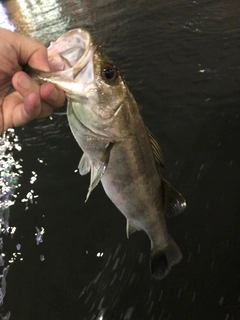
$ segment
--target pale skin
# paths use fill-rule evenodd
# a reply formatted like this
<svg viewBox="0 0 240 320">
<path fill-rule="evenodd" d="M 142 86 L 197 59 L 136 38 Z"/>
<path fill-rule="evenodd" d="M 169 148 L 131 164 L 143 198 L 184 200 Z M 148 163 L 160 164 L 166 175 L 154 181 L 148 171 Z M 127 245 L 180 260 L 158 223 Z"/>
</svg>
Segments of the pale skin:
<svg viewBox="0 0 240 320">
<path fill-rule="evenodd" d="M 55 61 L 48 62 L 47 55 L 47 50 L 45 46 L 39 42 L 31 38 L 0 28 L 0 132 L 4 132 L 9 128 L 23 125 L 34 119 L 46 117 L 51 114 L 54 108 L 63 105 L 65 98 L 64 92 L 51 83 L 38 84 L 29 77 L 26 73 L 22 71 L 22 66 L 28 64 L 33 68 L 45 71 L 55 70 L 61 70 L 61 64 L 57 65 Z"/>
</svg>

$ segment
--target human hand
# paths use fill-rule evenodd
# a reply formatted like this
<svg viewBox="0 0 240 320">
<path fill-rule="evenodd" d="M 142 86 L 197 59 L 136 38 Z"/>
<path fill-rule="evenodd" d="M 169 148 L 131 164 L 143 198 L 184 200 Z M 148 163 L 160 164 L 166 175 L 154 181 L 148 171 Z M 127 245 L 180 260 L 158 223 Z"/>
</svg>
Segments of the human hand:
<svg viewBox="0 0 240 320">
<path fill-rule="evenodd" d="M 51 114 L 54 108 L 60 106 L 64 103 L 65 97 L 64 92 L 51 83 L 46 83 L 39 85 L 28 76 L 25 72 L 21 71 L 23 65 L 28 64 L 33 68 L 44 71 L 50 71 L 47 56 L 47 50 L 44 45 L 28 37 L 0 28 L 0 132 L 5 132 L 8 128 L 23 125 L 36 118 L 42 118 Z M 56 64 L 54 66 L 56 72 Z M 58 69 L 61 70 L 61 65 Z"/>
</svg>

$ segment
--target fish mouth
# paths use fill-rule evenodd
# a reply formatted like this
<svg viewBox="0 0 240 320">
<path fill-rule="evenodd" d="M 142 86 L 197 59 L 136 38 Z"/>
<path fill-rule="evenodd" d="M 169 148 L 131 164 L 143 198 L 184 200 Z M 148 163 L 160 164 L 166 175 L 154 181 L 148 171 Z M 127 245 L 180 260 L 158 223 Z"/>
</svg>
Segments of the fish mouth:
<svg viewBox="0 0 240 320">
<path fill-rule="evenodd" d="M 73 77 L 76 78 L 77 74 L 85 67 L 92 57 L 96 47 L 93 45 L 91 36 L 88 32 L 83 29 L 78 28 L 69 31 L 63 35 L 54 42 L 52 42 L 48 48 L 48 58 L 50 66 L 54 74 L 63 73 L 63 71 L 71 69 L 73 70 Z M 59 67 L 61 65 L 61 70 L 54 72 L 54 69 Z"/>
<path fill-rule="evenodd" d="M 48 59 L 51 71 L 51 72 L 36 71 L 31 73 L 36 80 L 52 82 L 56 84 L 68 94 L 73 95 L 81 92 L 84 87 L 94 87 L 94 71 L 93 58 L 96 48 L 92 41 L 91 35 L 83 29 L 78 28 L 71 30 L 64 34 L 54 42 L 52 42 L 48 48 Z"/>
</svg>

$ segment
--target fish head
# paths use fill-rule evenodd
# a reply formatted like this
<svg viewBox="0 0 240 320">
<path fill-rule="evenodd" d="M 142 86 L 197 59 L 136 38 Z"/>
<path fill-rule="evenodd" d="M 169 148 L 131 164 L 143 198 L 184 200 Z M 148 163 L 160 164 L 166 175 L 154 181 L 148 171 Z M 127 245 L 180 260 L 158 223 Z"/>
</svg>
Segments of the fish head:
<svg viewBox="0 0 240 320">
<path fill-rule="evenodd" d="M 68 119 L 71 128 L 76 127 L 78 121 L 89 129 L 98 134 L 106 135 L 109 128 L 113 131 L 113 123 L 122 107 L 123 102 L 126 97 L 128 90 L 126 84 L 111 59 L 106 56 L 100 46 L 95 45 L 89 32 L 82 29 L 75 29 L 67 32 L 54 42 L 52 42 L 48 48 L 48 60 L 52 71 L 47 73 L 35 69 L 30 72 L 31 76 L 39 82 L 44 82 L 46 81 L 54 83 L 63 90 L 64 90 L 69 101 L 68 106 Z"/>
<path fill-rule="evenodd" d="M 112 61 L 103 51 L 99 45 L 94 48 L 94 52 L 88 59 L 87 63 L 84 63 L 79 67 L 77 62 L 74 68 L 75 81 L 79 84 L 79 90 L 77 95 L 71 97 L 71 102 L 68 106 L 68 118 L 70 126 L 79 121 L 90 130 L 97 134 L 115 139 L 119 134 L 119 126 L 122 122 L 118 120 L 122 117 L 124 102 L 128 95 L 128 91 L 127 86 L 119 71 Z M 75 115 L 71 117 L 72 113 Z"/>
<path fill-rule="evenodd" d="M 82 97 L 89 100 L 88 106 L 97 116 L 103 120 L 108 119 L 112 119 L 117 113 L 127 95 L 127 88 L 125 82 L 121 76 L 119 71 L 116 67 L 111 59 L 107 57 L 99 45 L 95 50 L 92 60 L 90 60 L 84 69 L 80 72 L 78 76 L 79 80 L 82 84 L 82 88 L 85 88 L 79 93 Z M 91 99 L 88 98 L 92 96 L 95 98 L 95 104 L 91 103 Z M 88 86 L 90 77 L 92 79 L 90 87 Z"/>
<path fill-rule="evenodd" d="M 71 95 L 67 95 L 70 99 L 68 106 L 68 118 L 71 129 L 76 128 L 79 122 L 96 134 L 106 137 L 111 137 L 111 139 L 116 139 L 119 135 L 119 126 L 122 122 L 118 120 L 123 110 L 124 102 L 128 94 L 127 86 L 119 71 L 116 67 L 113 62 L 103 51 L 100 46 L 95 46 L 93 54 L 87 56 L 86 62 L 79 61 L 75 64 L 73 73 L 79 89 L 77 94 Z"/>
</svg>

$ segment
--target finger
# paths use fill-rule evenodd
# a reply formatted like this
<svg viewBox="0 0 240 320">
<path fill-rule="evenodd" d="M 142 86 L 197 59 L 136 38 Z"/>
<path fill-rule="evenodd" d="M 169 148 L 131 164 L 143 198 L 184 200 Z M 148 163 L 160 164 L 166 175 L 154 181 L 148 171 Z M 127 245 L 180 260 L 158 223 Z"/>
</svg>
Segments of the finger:
<svg viewBox="0 0 240 320">
<path fill-rule="evenodd" d="M 17 91 L 10 93 L 5 100 L 3 106 L 5 110 L 4 125 L 2 131 L 6 130 L 10 127 L 16 127 L 27 123 L 34 119 L 38 118 L 42 118 L 47 116 L 51 114 L 54 109 L 46 103 L 41 102 L 39 94 L 35 93 L 31 93 L 23 98 Z M 7 112 L 7 110 L 12 110 L 11 112 Z"/>
<path fill-rule="evenodd" d="M 16 103 L 12 117 L 12 120 L 13 126 L 17 127 L 18 126 L 23 125 L 37 118 L 42 118 L 47 116 L 51 114 L 53 109 L 50 106 L 43 104 L 40 103 L 40 96 L 35 93 L 31 93 L 25 97 L 23 101 L 21 97 L 15 97 L 15 101 Z"/>
<path fill-rule="evenodd" d="M 39 116 L 41 112 L 40 95 L 35 93 L 32 93 L 24 98 L 16 91 L 9 94 L 4 101 L 3 105 L 4 117 L 4 126 L 3 131 L 10 127 L 22 125 L 26 123 Z"/>
<path fill-rule="evenodd" d="M 22 118 L 24 123 L 28 122 L 33 119 L 39 116 L 41 112 L 41 107 L 40 98 L 39 94 L 33 92 L 28 95 L 26 95 L 24 99 L 23 104 L 19 104 L 22 106 L 20 107 L 21 113 L 21 118 Z"/>
<path fill-rule="evenodd" d="M 45 117 L 51 114 L 54 107 L 63 105 L 65 99 L 65 95 L 63 91 L 55 87 L 55 85 L 50 83 L 46 83 L 40 86 L 34 81 L 24 72 L 20 71 L 13 76 L 12 83 L 16 91 L 23 97 L 24 103 L 24 109 L 21 114 L 23 118 L 21 120 L 25 123 L 37 117 L 40 118 Z"/>
<path fill-rule="evenodd" d="M 21 98 L 20 101 L 16 102 L 15 105 L 13 117 L 13 121 L 15 126 L 19 125 L 24 124 L 38 117 L 43 117 L 48 115 L 52 113 L 52 107 L 47 105 L 47 103 L 41 101 L 40 90 L 40 86 L 35 82 L 24 72 L 21 71 L 16 73 L 13 77 L 12 82 L 13 86 Z"/>
<path fill-rule="evenodd" d="M 63 105 L 65 100 L 65 94 L 61 89 L 57 88 L 54 84 L 50 83 L 43 83 L 40 89 L 40 95 L 43 100 L 53 107 L 59 107 Z"/>
<path fill-rule="evenodd" d="M 62 106 L 65 100 L 65 95 L 63 91 L 55 86 L 54 84 L 50 83 L 44 83 L 44 84 L 40 86 L 34 81 L 25 73 L 21 71 L 19 72 L 18 72 L 13 76 L 12 83 L 15 89 L 20 93 L 23 98 L 30 94 L 31 93 L 36 93 L 40 95 L 41 99 L 48 103 L 53 107 Z"/>
<path fill-rule="evenodd" d="M 49 116 L 53 111 L 53 110 L 52 106 L 48 105 L 48 104 L 40 100 L 40 96 L 35 93 L 31 93 L 24 98 L 24 102 L 22 106 L 22 118 L 24 122 L 25 123 L 26 123 L 36 118 L 43 118 Z"/>
<path fill-rule="evenodd" d="M 48 65 L 47 51 L 46 47 L 41 43 L 31 38 L 21 35 L 17 33 L 10 33 L 9 36 L 13 37 L 14 42 L 13 42 L 17 52 L 19 60 L 19 63 L 23 65 L 28 63 L 33 68 L 48 72 L 50 71 L 49 64 Z"/>
<path fill-rule="evenodd" d="M 20 93 L 20 94 L 23 98 L 27 96 L 31 93 L 35 93 L 39 95 L 40 95 L 40 86 L 28 76 L 25 72 L 19 71 L 14 75 L 12 79 L 12 83 L 16 91 Z"/>
</svg>

